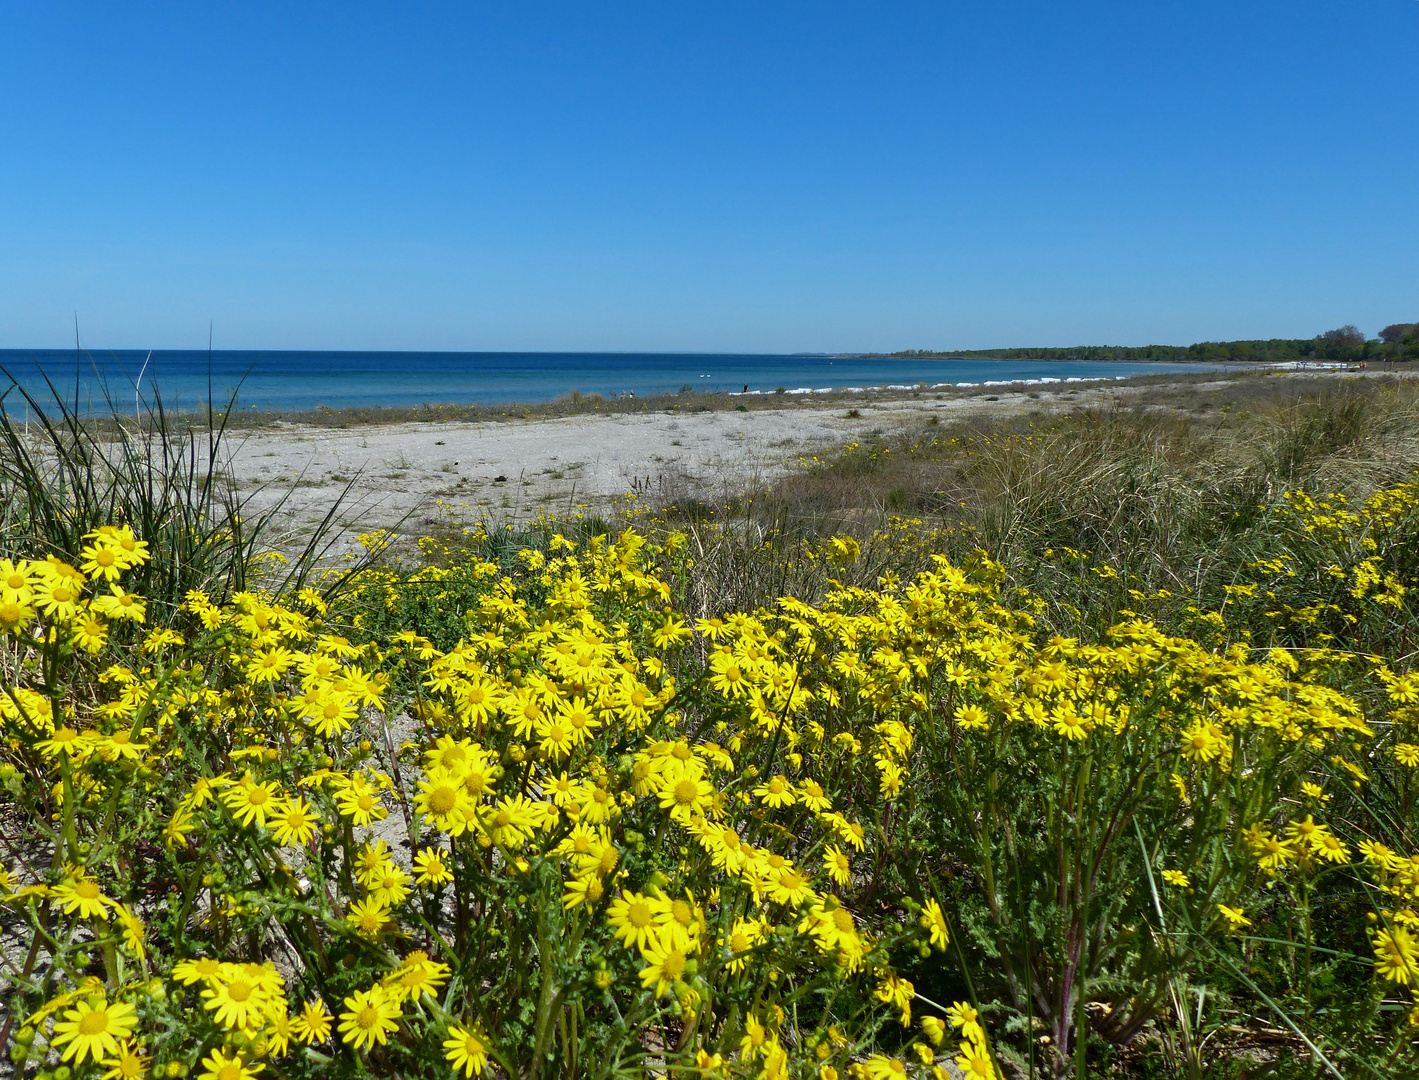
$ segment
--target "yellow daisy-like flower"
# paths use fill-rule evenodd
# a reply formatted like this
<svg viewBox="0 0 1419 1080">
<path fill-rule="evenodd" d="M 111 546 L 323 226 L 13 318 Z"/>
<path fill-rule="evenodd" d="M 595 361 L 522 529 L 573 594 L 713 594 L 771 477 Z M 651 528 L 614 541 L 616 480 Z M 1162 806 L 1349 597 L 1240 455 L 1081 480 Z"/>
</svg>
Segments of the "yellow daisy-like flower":
<svg viewBox="0 0 1419 1080">
<path fill-rule="evenodd" d="M 830 845 L 826 851 L 824 859 L 824 867 L 830 878 L 840 886 L 845 886 L 849 884 L 851 879 L 851 865 L 849 856 L 837 845 Z"/>
<path fill-rule="evenodd" d="M 1381 978 L 1404 985 L 1409 985 L 1419 982 L 1419 949 L 1410 933 L 1405 928 L 1381 929 L 1376 935 L 1373 948 L 1376 959 L 1376 969 Z"/>
<path fill-rule="evenodd" d="M 901 1060 L 880 1055 L 873 1055 L 862 1064 L 866 1076 L 873 1080 L 906 1080 L 907 1074 L 905 1065 Z"/>
<path fill-rule="evenodd" d="M 477 1026 L 470 1030 L 461 1026 L 455 1025 L 449 1029 L 449 1036 L 443 1043 L 446 1059 L 456 1072 L 461 1069 L 467 1079 L 482 1074 L 486 1066 L 489 1047 L 486 1037 Z"/>
<path fill-rule="evenodd" d="M 1227 922 L 1229 931 L 1236 933 L 1255 924 L 1245 915 L 1244 909 L 1218 903 L 1218 910 Z"/>
<path fill-rule="evenodd" d="M 465 789 L 463 776 L 443 769 L 431 769 L 425 779 L 419 781 L 415 803 L 419 813 L 429 819 L 437 829 L 453 836 L 461 835 L 467 828 L 469 816 L 475 805 Z"/>
<path fill-rule="evenodd" d="M 92 608 L 110 620 L 126 620 L 138 623 L 146 622 L 146 605 L 144 599 L 136 594 L 127 592 L 116 584 L 110 586 L 109 594 L 95 597 L 91 604 Z"/>
<path fill-rule="evenodd" d="M 75 645 L 91 654 L 99 652 L 108 640 L 108 627 L 102 620 L 90 613 L 84 613 L 70 627 L 71 638 Z M 0 626 L 7 622 L 2 611 L 0 613 Z"/>
<path fill-rule="evenodd" d="M 116 582 L 124 568 L 118 552 L 104 544 L 95 544 L 80 550 L 80 569 L 93 580 L 103 579 L 112 582 Z"/>
<path fill-rule="evenodd" d="M 414 864 L 416 872 L 415 880 L 418 884 L 438 886 L 447 884 L 453 880 L 453 875 L 446 859 L 446 853 L 436 848 L 427 848 L 415 855 Z"/>
<path fill-rule="evenodd" d="M 62 1061 L 74 1060 L 77 1066 L 89 1058 L 96 1061 L 118 1054 L 121 1041 L 128 1039 L 136 1022 L 134 1005 L 120 1001 L 109 1001 L 101 995 L 78 1001 L 75 1008 L 64 1011 L 65 1019 L 55 1023 L 50 1043 L 55 1047 L 64 1047 Z"/>
<path fill-rule="evenodd" d="M 400 1005 L 381 986 L 377 985 L 366 991 L 360 991 L 344 1000 L 346 1011 L 341 1014 L 339 1028 L 343 1040 L 358 1051 L 386 1043 L 390 1033 L 396 1030 L 402 1013 Z"/>
<path fill-rule="evenodd" d="M 612 901 L 607 910 L 607 921 L 628 948 L 645 948 L 655 937 L 656 903 L 648 897 L 631 891 L 626 891 Z"/>
<path fill-rule="evenodd" d="M 270 820 L 276 842 L 282 846 L 299 846 L 307 844 L 314 836 L 319 820 L 304 799 L 297 797 L 282 805 Z"/>
<path fill-rule="evenodd" d="M 450 969 L 447 965 L 432 960 L 421 949 L 409 954 L 398 968 L 384 979 L 382 985 L 388 995 L 396 1001 L 415 1000 L 426 995 L 433 997 L 449 977 Z"/>
<path fill-rule="evenodd" d="M 919 921 L 920 925 L 927 931 L 930 944 L 943 951 L 949 946 L 949 932 L 944 913 L 936 899 L 931 899 L 923 906 Z"/>
<path fill-rule="evenodd" d="M 103 1074 L 102 1080 L 140 1080 L 145 1074 L 150 1058 L 141 1054 L 139 1047 L 129 1040 L 124 1040 L 115 1053 L 102 1061 L 102 1065 L 107 1067 L 108 1071 Z"/>
<path fill-rule="evenodd" d="M 355 825 L 363 827 L 387 817 L 388 811 L 381 799 L 371 791 L 354 789 L 347 787 L 336 795 L 337 806 L 342 816 L 350 818 Z"/>
<path fill-rule="evenodd" d="M 228 1056 L 220 1049 L 216 1049 L 201 1063 L 204 1070 L 198 1080 L 251 1080 L 265 1068 L 260 1064 L 252 1065 L 244 1062 L 240 1056 Z"/>
<path fill-rule="evenodd" d="M 123 931 L 124 943 L 133 954 L 140 959 L 146 958 L 145 933 L 145 925 L 140 917 L 128 907 L 122 904 L 114 904 L 118 921 Z"/>
<path fill-rule="evenodd" d="M 104 895 L 96 882 L 86 876 L 75 880 L 67 879 L 60 884 L 53 887 L 52 894 L 53 898 L 60 903 L 65 914 L 77 914 L 81 917 L 107 920 L 109 916 L 108 909 L 114 902 Z"/>
<path fill-rule="evenodd" d="M 263 827 L 267 824 L 267 817 L 283 809 L 284 805 L 279 782 L 273 781 L 258 785 L 248 774 L 241 782 L 221 793 L 221 801 L 231 809 L 236 820 L 244 826 L 256 825 Z"/>
<path fill-rule="evenodd" d="M 372 940 L 377 939 L 392 919 L 388 906 L 376 897 L 371 896 L 359 901 L 352 902 L 345 921 L 362 936 Z"/>
<path fill-rule="evenodd" d="M 686 951 L 673 934 L 667 932 L 651 938 L 641 951 L 647 965 L 638 973 L 642 984 L 645 989 L 654 988 L 657 997 L 664 996 L 675 982 L 683 976 L 688 958 Z"/>
<path fill-rule="evenodd" d="M 174 965 L 172 972 L 173 977 L 184 986 L 190 986 L 200 982 L 208 982 L 216 979 L 221 973 L 224 964 L 215 958 L 207 957 L 197 957 L 181 961 Z"/>
<path fill-rule="evenodd" d="M 66 724 L 54 731 L 50 738 L 37 743 L 36 747 L 46 759 L 64 755 L 72 757 L 81 755 L 83 751 L 91 749 L 92 742 L 82 734 Z"/>
<path fill-rule="evenodd" d="M 792 806 L 796 799 L 792 786 L 783 775 L 775 775 L 767 781 L 753 789 L 753 794 L 763 799 L 767 806 L 778 808 Z"/>
<path fill-rule="evenodd" d="M 323 1001 L 317 998 L 305 1005 L 302 1011 L 293 1021 L 293 1034 L 303 1043 L 310 1045 L 323 1042 L 330 1037 L 333 1016 L 327 1009 Z"/>
<path fill-rule="evenodd" d="M 218 976 L 202 993 L 205 1009 L 212 1011 L 217 1022 L 229 1030 L 251 1032 L 261 1027 L 270 996 L 258 979 L 251 976 L 239 964 L 224 965 Z"/>
</svg>

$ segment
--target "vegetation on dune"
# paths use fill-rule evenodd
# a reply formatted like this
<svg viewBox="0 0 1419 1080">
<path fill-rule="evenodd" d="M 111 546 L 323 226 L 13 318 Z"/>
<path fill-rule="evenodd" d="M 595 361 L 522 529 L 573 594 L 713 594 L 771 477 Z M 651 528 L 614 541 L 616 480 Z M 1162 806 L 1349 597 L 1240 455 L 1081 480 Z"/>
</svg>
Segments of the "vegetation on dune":
<svg viewBox="0 0 1419 1080">
<path fill-rule="evenodd" d="M 37 507 L 7 520 L 0 583 L 3 836 L 9 1018 L 0 1038 L 20 1075 L 41 1077 L 572 1076 L 945 1077 L 948 1062 L 968 1076 L 1400 1076 L 1419 1070 L 1416 770 L 1419 766 L 1419 675 L 1410 672 L 1419 550 L 1417 397 L 1401 383 L 1282 390 L 1238 384 L 1140 409 L 922 430 L 815 462 L 773 487 L 724 505 L 628 503 L 628 520 L 473 527 L 420 543 L 420 558 L 302 577 L 227 541 L 197 543 L 146 504 L 89 496 L 66 518 L 58 435 L 32 468 L 5 461 Z M 127 491 L 148 461 L 103 445 L 91 491 Z M 219 500 L 191 529 L 234 530 L 237 507 Z M 0 454 L 34 453 L 15 432 Z"/>
</svg>

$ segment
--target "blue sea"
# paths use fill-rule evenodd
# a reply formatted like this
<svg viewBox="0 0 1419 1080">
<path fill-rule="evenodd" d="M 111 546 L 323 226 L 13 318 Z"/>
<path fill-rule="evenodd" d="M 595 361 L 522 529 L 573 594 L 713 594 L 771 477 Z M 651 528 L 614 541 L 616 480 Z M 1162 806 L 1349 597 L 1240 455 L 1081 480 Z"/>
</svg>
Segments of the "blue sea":
<svg viewBox="0 0 1419 1080">
<path fill-rule="evenodd" d="M 842 358 L 817 355 L 729 354 L 256 351 L 148 351 L 0 350 L 0 393 L 9 390 L 2 405 L 14 413 L 24 404 L 12 385 L 18 382 L 41 402 L 54 400 L 44 378 L 81 411 L 107 411 L 109 399 L 121 413 L 135 408 L 135 394 L 151 406 L 157 393 L 168 411 L 204 410 L 209 399 L 220 409 L 235 394 L 238 408 L 297 413 L 320 408 L 408 407 L 429 404 L 488 404 L 546 402 L 576 391 L 615 397 L 627 391 L 642 396 L 683 391 L 772 393 L 779 388 L 796 393 L 857 388 L 980 385 L 1021 380 L 1113 379 L 1136 374 L 1196 370 L 1197 365 L 931 359 Z"/>
</svg>

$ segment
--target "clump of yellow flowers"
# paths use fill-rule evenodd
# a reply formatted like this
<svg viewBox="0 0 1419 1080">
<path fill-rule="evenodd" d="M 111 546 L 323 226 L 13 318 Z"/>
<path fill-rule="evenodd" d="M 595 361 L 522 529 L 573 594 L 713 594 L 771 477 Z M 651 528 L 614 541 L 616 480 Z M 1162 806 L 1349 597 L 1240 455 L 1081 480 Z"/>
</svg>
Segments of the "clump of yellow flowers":
<svg viewBox="0 0 1419 1080">
<path fill-rule="evenodd" d="M 32 842 L 4 875 L 4 899 L 30 935 L 12 988 L 14 1061 L 106 1077 L 409 1075 L 608 1076 L 640 1072 L 706 1076 L 946 1076 L 945 1030 L 961 1033 L 953 1063 L 971 1078 L 1001 1075 L 977 1002 L 940 1006 L 918 990 L 903 964 L 956 971 L 995 933 L 999 970 L 1020 964 L 1057 1053 L 1066 1057 L 1082 1002 L 1122 949 L 1159 985 L 1197 952 L 1140 943 L 1139 920 L 1167 914 L 1153 935 L 1188 926 L 1225 943 L 1283 878 L 1351 864 L 1351 849 L 1323 820 L 1323 799 L 1293 812 L 1316 761 L 1352 759 L 1372 733 L 1355 701 L 1325 684 L 1321 666 L 1285 653 L 1215 652 L 1135 619 L 1093 644 L 1037 636 L 1032 615 L 1002 601 L 1000 569 L 983 556 L 872 590 L 835 586 L 818 606 L 785 596 L 774 610 L 690 620 L 673 609 L 668 578 L 684 537 L 600 536 L 459 568 L 479 589 L 462 613 L 463 638 L 446 650 L 412 628 L 360 644 L 311 589 L 282 600 L 247 591 L 218 604 L 198 591 L 159 620 L 121 581 L 148 553 L 128 527 L 97 529 L 75 561 L 0 561 L 5 799 Z M 1374 937 L 1380 977 L 1414 984 L 1416 949 L 1404 926 L 1387 923 Z M 1068 895 L 1043 945 L 1018 915 L 1021 889 Z M 1408 898 L 1413 869 L 1372 844 L 1361 855 L 1380 888 Z M 381 579 L 363 597 L 384 604 L 391 584 Z M 831 558 L 850 563 L 857 550 L 843 541 Z M 1117 1004 L 1118 1023 L 1148 1020 Z"/>
</svg>

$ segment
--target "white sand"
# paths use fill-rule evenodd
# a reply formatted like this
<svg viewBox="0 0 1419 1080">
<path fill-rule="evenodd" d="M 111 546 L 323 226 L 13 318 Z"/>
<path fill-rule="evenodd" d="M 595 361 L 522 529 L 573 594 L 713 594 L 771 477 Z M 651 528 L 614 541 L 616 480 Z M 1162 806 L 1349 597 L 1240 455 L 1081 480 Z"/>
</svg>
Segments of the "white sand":
<svg viewBox="0 0 1419 1080">
<path fill-rule="evenodd" d="M 910 397 L 887 401 L 853 400 L 779 410 L 586 415 L 557 419 L 397 424 L 341 429 L 283 423 L 245 436 L 235 443 L 228 470 L 263 506 L 285 496 L 284 524 L 297 531 L 322 517 L 348 484 L 347 506 L 362 529 L 392 527 L 419 535 L 439 518 L 523 520 L 544 512 L 558 516 L 603 511 L 632 492 L 651 499 L 688 496 L 712 500 L 801 467 L 803 460 L 863 438 L 915 426 L 932 413 L 946 419 L 981 411 L 1001 413 L 1097 406 L 1130 393 L 1125 383 L 1016 390 L 1001 387 L 999 399 Z"/>
</svg>

